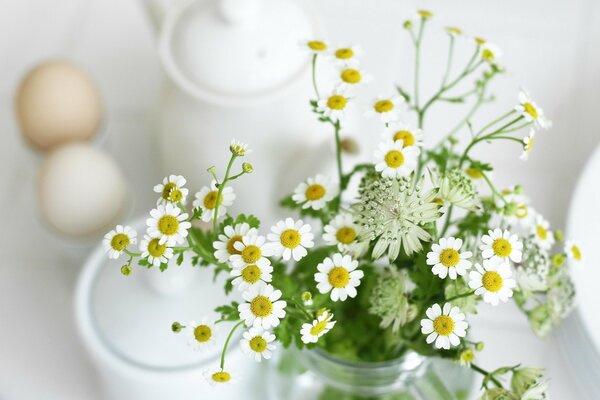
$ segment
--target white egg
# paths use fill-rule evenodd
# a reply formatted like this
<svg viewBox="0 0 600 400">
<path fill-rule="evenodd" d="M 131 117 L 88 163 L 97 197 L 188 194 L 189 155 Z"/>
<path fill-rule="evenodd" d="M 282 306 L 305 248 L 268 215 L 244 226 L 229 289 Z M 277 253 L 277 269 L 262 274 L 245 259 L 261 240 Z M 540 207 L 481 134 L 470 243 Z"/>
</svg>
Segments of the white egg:
<svg viewBox="0 0 600 400">
<path fill-rule="evenodd" d="M 72 237 L 89 238 L 102 234 L 121 219 L 127 202 L 128 194 L 124 176 L 115 161 L 105 152 L 86 143 L 75 142 L 58 147 L 47 156 L 41 167 L 38 198 L 42 214 L 48 223 L 59 232 Z"/>
<path fill-rule="evenodd" d="M 16 93 L 15 102 L 16 113 L 23 136 L 32 144 L 41 150 L 47 150 L 55 146 L 75 140 L 87 140 L 94 136 L 100 126 L 102 118 L 102 104 L 100 94 L 92 79 L 79 67 L 65 61 L 56 60 L 40 64 L 28 72 L 22 80 Z"/>
</svg>

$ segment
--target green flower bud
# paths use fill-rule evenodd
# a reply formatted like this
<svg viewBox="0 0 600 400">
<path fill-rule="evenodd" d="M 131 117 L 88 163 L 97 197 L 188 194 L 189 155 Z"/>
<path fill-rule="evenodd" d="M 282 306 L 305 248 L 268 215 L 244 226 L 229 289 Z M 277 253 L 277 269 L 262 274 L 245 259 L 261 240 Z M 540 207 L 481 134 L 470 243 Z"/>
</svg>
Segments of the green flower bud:
<svg viewBox="0 0 600 400">
<path fill-rule="evenodd" d="M 212 174 L 216 174 L 216 166 L 212 166 L 208 168 L 207 171 L 208 172 Z"/>
<path fill-rule="evenodd" d="M 178 322 L 173 322 L 173 324 L 171 326 L 171 330 L 175 333 L 179 333 L 184 327 Z"/>
<path fill-rule="evenodd" d="M 471 363 L 475 358 L 475 354 L 473 350 L 471 349 L 465 349 L 460 353 L 459 357 L 459 361 L 461 365 L 467 365 Z"/>
<path fill-rule="evenodd" d="M 477 344 L 476 342 L 475 349 L 480 352 L 484 349 L 485 345 L 484 342 L 478 342 Z"/>
<path fill-rule="evenodd" d="M 554 236 L 557 242 L 562 242 L 565 240 L 564 233 L 562 230 L 557 230 L 554 232 Z"/>
<path fill-rule="evenodd" d="M 312 294 L 309 292 L 307 291 L 302 293 L 302 300 L 305 304 L 306 303 L 312 300 Z"/>
<path fill-rule="evenodd" d="M 505 389 L 501 388 L 493 388 L 486 391 L 481 398 L 481 400 L 516 400 L 520 399 L 516 395 Z"/>
<path fill-rule="evenodd" d="M 560 267 L 563 265 L 564 261 L 564 255 L 559 253 L 554 255 L 553 255 L 551 259 L 552 265 L 556 267 Z"/>
<path fill-rule="evenodd" d="M 513 375 L 511 381 L 511 390 L 515 393 L 520 396 L 524 393 L 537 382 L 539 378 L 543 377 L 542 369 L 536 368 L 519 368 L 514 370 Z"/>
<path fill-rule="evenodd" d="M 245 161 L 242 165 L 242 168 L 245 173 L 252 173 L 254 169 L 253 170 L 253 166 L 250 163 L 246 162 Z"/>
<path fill-rule="evenodd" d="M 522 185 L 516 185 L 514 189 L 514 193 L 517 194 L 521 194 L 523 193 L 523 189 Z"/>
<path fill-rule="evenodd" d="M 127 263 L 121 267 L 121 273 L 125 276 L 129 276 L 132 270 L 131 271 L 131 267 L 129 263 Z"/>
<path fill-rule="evenodd" d="M 403 27 L 406 29 L 412 29 L 413 26 L 413 22 L 411 20 L 407 20 L 403 23 Z"/>
</svg>

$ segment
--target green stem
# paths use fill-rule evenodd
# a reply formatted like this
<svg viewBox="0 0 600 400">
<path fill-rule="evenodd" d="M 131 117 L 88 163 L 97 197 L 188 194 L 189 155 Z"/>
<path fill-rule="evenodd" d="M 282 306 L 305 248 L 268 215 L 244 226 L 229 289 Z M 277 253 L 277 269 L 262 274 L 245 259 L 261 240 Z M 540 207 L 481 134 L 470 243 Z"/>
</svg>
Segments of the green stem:
<svg viewBox="0 0 600 400">
<path fill-rule="evenodd" d="M 234 162 L 237 156 L 232 153 L 231 157 L 227 166 L 224 178 L 221 184 L 219 184 L 218 189 L 213 216 L 213 231 L 216 235 L 217 231 L 218 213 L 221 200 L 222 193 L 229 179 L 229 175 Z"/>
<path fill-rule="evenodd" d="M 440 234 L 440 237 L 444 237 L 444 236 L 449 228 L 450 224 L 450 222 L 453 210 L 453 205 L 450 205 L 450 206 L 447 213 L 446 214 L 446 219 L 442 230 Z"/>
<path fill-rule="evenodd" d="M 312 65 L 312 82 L 315 93 L 318 99 L 320 96 L 317 86 L 316 79 L 316 63 L 318 55 L 319 54 L 315 53 L 312 58 L 311 67 Z"/>
<path fill-rule="evenodd" d="M 467 147 L 463 153 L 460 159 L 459 164 L 460 169 L 466 159 L 469 152 L 476 144 L 482 141 L 490 140 L 494 139 L 496 134 L 503 133 L 505 129 L 511 126 L 521 120 L 524 116 L 519 116 L 501 127 L 495 131 L 487 135 L 480 137 L 476 136 Z M 509 138 L 501 136 L 498 138 Z M 515 137 L 510 140 L 516 139 Z"/>
<path fill-rule="evenodd" d="M 503 195 L 497 190 L 487 175 L 482 170 L 481 172 L 482 176 L 492 191 L 492 193 L 496 196 L 498 196 L 506 205 L 506 200 L 505 200 Z"/>
<path fill-rule="evenodd" d="M 476 365 L 472 363 L 471 362 L 470 367 L 470 368 L 477 372 L 481 374 L 485 377 L 489 377 L 489 378 L 497 387 L 502 388 L 504 388 L 502 384 L 498 379 L 493 376 L 493 374 Z"/>
<path fill-rule="evenodd" d="M 486 125 L 478 132 L 476 136 L 478 136 L 480 135 L 486 130 L 503 120 L 508 117 L 514 113 L 515 113 L 515 110 L 512 110 L 507 113 L 503 115 L 492 121 Z"/>
<path fill-rule="evenodd" d="M 445 300 L 448 303 L 460 298 L 468 297 L 469 296 L 474 295 L 475 291 L 473 290 L 474 291 L 469 291 L 469 292 L 458 295 L 455 296 Z"/>
<path fill-rule="evenodd" d="M 342 157 L 342 153 L 340 133 L 340 128 L 341 130 L 339 119 L 333 124 L 335 132 L 336 154 L 337 167 L 338 171 L 339 181 L 339 191 L 340 199 L 343 189 L 343 172 Z"/>
<path fill-rule="evenodd" d="M 290 298 L 290 301 L 296 305 L 311 321 L 314 319 L 312 315 L 306 311 L 306 310 L 302 304 L 297 300 L 292 298 Z"/>
<path fill-rule="evenodd" d="M 136 257 L 140 257 L 142 253 L 130 252 L 129 250 L 125 249 L 122 251 L 131 257 L 131 258 Z"/>
<path fill-rule="evenodd" d="M 425 24 L 425 20 L 421 19 L 418 36 L 414 42 L 415 48 L 415 59 L 414 82 L 414 99 L 415 109 L 419 110 L 419 90 L 420 68 L 420 57 L 421 41 L 423 36 Z"/>
<path fill-rule="evenodd" d="M 224 344 L 223 349 L 221 354 L 220 365 L 221 370 L 225 369 L 224 368 L 225 362 L 225 357 L 227 349 L 233 335 L 233 334 L 237 329 L 240 326 L 245 322 L 243 321 L 239 321 L 232 329 L 229 334 Z"/>
<path fill-rule="evenodd" d="M 446 68 L 442 82 L 441 87 L 443 87 L 446 85 L 450 72 L 452 64 L 454 47 L 455 40 L 453 35 L 449 35 L 450 40 L 448 54 L 447 64 Z"/>
</svg>

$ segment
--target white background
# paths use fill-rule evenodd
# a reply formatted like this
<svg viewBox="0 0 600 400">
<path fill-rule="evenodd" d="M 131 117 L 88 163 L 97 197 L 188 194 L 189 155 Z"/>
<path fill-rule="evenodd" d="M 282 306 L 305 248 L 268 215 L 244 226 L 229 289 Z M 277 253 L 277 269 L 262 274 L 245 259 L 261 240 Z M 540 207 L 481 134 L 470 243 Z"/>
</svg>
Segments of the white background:
<svg viewBox="0 0 600 400">
<path fill-rule="evenodd" d="M 66 57 L 83 65 L 97 79 L 107 104 L 110 135 L 99 143 L 111 152 L 123 168 L 131 184 L 134 202 L 131 216 L 137 216 L 152 205 L 153 199 L 144 195 L 161 174 L 154 145 L 152 119 L 165 80 L 155 53 L 152 33 L 138 2 L 118 0 L 1 0 L 0 5 L 0 179 L 0 221 L 0 400 L 57 399 L 94 399 L 98 383 L 94 371 L 78 341 L 72 319 L 72 293 L 78 270 L 91 245 L 62 240 L 44 226 L 35 206 L 35 183 L 41 157 L 30 150 L 19 137 L 13 114 L 13 94 L 20 77 L 27 68 L 48 57 Z M 597 143 L 600 52 L 598 44 L 600 25 L 600 5 L 592 0 L 496 0 L 408 1 L 310 0 L 330 40 L 361 44 L 368 56 L 364 66 L 376 77 L 372 94 L 389 92 L 391 83 L 410 76 L 412 53 L 402 42 L 395 46 L 394 38 L 402 36 L 401 23 L 417 6 L 433 8 L 443 24 L 452 24 L 496 42 L 505 52 L 503 63 L 511 70 L 496 87 L 499 100 L 495 111 L 514 105 L 518 88 L 523 82 L 554 122 L 554 129 L 539 134 L 531 160 L 525 164 L 518 160 L 519 150 L 512 146 L 479 151 L 496 166 L 495 176 L 502 186 L 522 182 L 540 211 L 558 226 L 565 224 L 566 210 L 579 172 Z M 512 306 L 483 310 L 474 323 L 473 335 L 488 344 L 479 363 L 491 369 L 498 365 L 521 363 L 546 367 L 552 380 L 551 394 L 554 399 L 579 399 L 573 380 L 563 363 L 555 338 L 538 341 Z M 425 70 L 434 73 L 445 60 L 445 53 L 425 50 Z M 443 117 L 431 124 L 430 138 L 439 137 L 452 111 L 440 111 Z M 133 154 L 121 145 L 142 147 Z"/>
</svg>

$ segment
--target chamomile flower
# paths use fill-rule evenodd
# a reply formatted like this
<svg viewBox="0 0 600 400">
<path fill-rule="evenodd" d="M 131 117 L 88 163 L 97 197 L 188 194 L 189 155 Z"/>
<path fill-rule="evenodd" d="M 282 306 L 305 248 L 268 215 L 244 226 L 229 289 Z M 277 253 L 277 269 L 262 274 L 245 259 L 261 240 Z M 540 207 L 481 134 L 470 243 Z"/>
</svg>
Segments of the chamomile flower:
<svg viewBox="0 0 600 400">
<path fill-rule="evenodd" d="M 507 230 L 502 231 L 501 229 L 497 228 L 496 229 L 488 231 L 488 235 L 483 235 L 481 241 L 484 243 L 480 247 L 483 259 L 490 259 L 501 262 L 511 260 L 514 262 L 521 262 L 523 245 L 516 234 L 512 234 Z"/>
<path fill-rule="evenodd" d="M 213 386 L 219 384 L 226 384 L 235 382 L 234 376 L 231 371 L 227 371 L 221 368 L 211 368 L 213 369 L 204 370 L 203 375 L 207 382 Z"/>
<path fill-rule="evenodd" d="M 339 78 L 339 82 L 338 87 L 340 90 L 355 89 L 371 81 L 372 77 L 365 73 L 363 69 L 356 66 L 352 66 L 344 65 L 338 68 Z"/>
<path fill-rule="evenodd" d="M 566 241 L 565 244 L 564 250 L 567 255 L 568 258 L 578 263 L 581 262 L 582 258 L 582 253 L 580 248 L 578 245 L 571 241 Z"/>
<path fill-rule="evenodd" d="M 522 194 L 518 194 L 513 192 L 504 195 L 504 201 L 496 205 L 500 208 L 503 208 L 503 216 L 507 223 L 512 226 L 517 224 L 523 228 L 530 228 L 533 221 L 533 217 L 535 214 L 534 210 L 530 207 L 528 197 Z"/>
<path fill-rule="evenodd" d="M 141 258 L 146 259 L 151 265 L 155 266 L 159 266 L 164 263 L 166 263 L 172 258 L 174 253 L 172 248 L 168 247 L 166 243 L 161 244 L 159 238 L 153 238 L 148 235 L 144 235 L 144 239 L 140 243 L 139 248 L 141 252 Z"/>
<path fill-rule="evenodd" d="M 481 44 L 480 51 L 481 59 L 486 62 L 492 64 L 494 63 L 501 57 L 502 53 L 499 48 L 495 45 L 486 41 L 485 43 Z"/>
<path fill-rule="evenodd" d="M 342 252 L 355 250 L 360 245 L 357 239 L 360 233 L 360 227 L 354 221 L 351 215 L 347 214 L 340 214 L 333 219 L 324 228 L 323 240 L 329 245 L 336 245 L 339 251 Z"/>
<path fill-rule="evenodd" d="M 336 253 L 331 258 L 327 257 L 316 267 L 319 272 L 315 273 L 315 281 L 318 283 L 317 288 L 321 294 L 330 292 L 330 297 L 332 301 L 344 301 L 349 297 L 353 298 L 358 294 L 356 289 L 360 284 L 360 279 L 364 276 L 364 272 L 356 269 L 358 266 L 358 260 L 353 260 L 351 256 Z"/>
<path fill-rule="evenodd" d="M 549 228 L 549 222 L 543 218 L 543 216 L 538 213 L 535 217 L 535 221 L 532 227 L 532 233 L 535 241 L 541 249 L 548 250 L 551 248 L 555 241 L 553 232 Z"/>
<path fill-rule="evenodd" d="M 459 252 L 463 243 L 461 238 L 448 237 L 450 238 L 440 238 L 439 244 L 432 244 L 432 251 L 427 254 L 427 264 L 432 266 L 432 273 L 443 279 L 447 276 L 454 280 L 458 275 L 462 276 L 466 274 L 467 269 L 471 268 L 472 263 L 468 259 L 472 256 L 472 252 L 468 251 L 463 252 Z"/>
<path fill-rule="evenodd" d="M 186 328 L 186 334 L 188 341 L 188 345 L 195 351 L 206 350 L 212 347 L 216 344 L 216 338 L 217 336 L 215 328 L 215 321 L 208 318 L 205 316 L 199 324 L 194 321 L 190 321 Z"/>
<path fill-rule="evenodd" d="M 535 130 L 531 129 L 528 136 L 526 136 L 523 140 L 523 151 L 520 157 L 521 160 L 527 160 L 532 150 L 534 143 Z"/>
<path fill-rule="evenodd" d="M 494 305 L 498 305 L 500 301 L 505 302 L 513 295 L 513 289 L 516 285 L 516 281 L 511 278 L 512 273 L 508 262 L 499 262 L 495 260 L 483 260 L 483 266 L 475 263 L 475 269 L 469 273 L 469 287 L 475 290 L 475 295 L 479 295 L 483 297 L 484 302 Z"/>
<path fill-rule="evenodd" d="M 350 102 L 350 98 L 345 91 L 340 88 L 336 88 L 330 93 L 317 101 L 317 111 L 323 114 L 323 116 L 327 117 L 334 121 L 341 119 L 345 114 L 348 108 Z"/>
<path fill-rule="evenodd" d="M 357 57 L 361 55 L 361 49 L 357 46 L 341 46 L 336 48 L 331 52 L 334 59 L 337 63 L 343 66 L 356 66 L 360 63 Z"/>
<path fill-rule="evenodd" d="M 201 220 L 208 222 L 212 220 L 214 216 L 214 210 L 217 204 L 218 190 L 215 179 L 210 183 L 210 187 L 204 186 L 199 192 L 195 194 L 195 199 L 192 205 L 196 208 L 201 208 L 202 212 Z M 219 205 L 218 218 L 226 214 L 226 208 L 232 205 L 236 197 L 236 194 L 231 186 L 225 186 L 218 201 Z"/>
<path fill-rule="evenodd" d="M 431 19 L 434 15 L 431 11 L 422 9 L 420 9 L 416 11 L 417 17 L 422 19 L 427 20 Z"/>
<path fill-rule="evenodd" d="M 383 138 L 385 142 L 391 140 L 394 142 L 401 140 L 404 148 L 411 146 L 421 147 L 422 145 L 424 135 L 421 129 L 413 129 L 409 124 L 399 123 L 388 124 L 383 133 Z"/>
<path fill-rule="evenodd" d="M 332 321 L 333 314 L 325 310 L 318 315 L 317 319 L 313 320 L 312 323 L 305 323 L 302 325 L 300 333 L 302 342 L 306 344 L 313 343 L 317 343 L 318 339 L 332 329 L 336 323 L 336 321 Z"/>
<path fill-rule="evenodd" d="M 259 267 L 257 264 L 252 264 L 243 266 L 233 267 L 231 271 L 231 276 L 234 277 L 232 284 L 242 292 L 246 291 L 252 286 L 261 284 L 264 282 L 271 282 L 273 269 L 268 259 L 266 259 L 268 264 Z"/>
<path fill-rule="evenodd" d="M 317 210 L 321 209 L 331 200 L 337 195 L 337 185 L 327 177 L 319 174 L 315 177 L 308 178 L 307 181 L 300 183 L 296 188 L 291 198 L 298 204 L 302 204 L 302 209 L 310 208 Z"/>
<path fill-rule="evenodd" d="M 248 236 L 243 236 L 241 241 L 237 241 L 233 244 L 234 248 L 239 253 L 235 254 L 232 254 L 229 259 L 234 268 L 242 268 L 250 265 L 254 265 L 260 268 L 265 268 L 269 266 L 271 262 L 265 257 L 271 254 L 269 252 L 265 245 L 265 237 L 261 235 L 250 235 Z"/>
<path fill-rule="evenodd" d="M 403 100 L 398 96 L 386 97 L 380 96 L 375 98 L 366 112 L 365 115 L 368 116 L 378 115 L 384 123 L 389 123 L 397 120 L 400 109 L 403 104 Z"/>
<path fill-rule="evenodd" d="M 218 235 L 218 241 L 213 242 L 213 246 L 215 249 L 214 255 L 217 260 L 222 263 L 229 261 L 230 256 L 236 254 L 241 254 L 234 246 L 236 242 L 241 242 L 243 236 L 254 236 L 258 234 L 256 228 L 251 228 L 248 223 L 241 223 L 234 226 L 225 226 L 223 233 Z"/>
<path fill-rule="evenodd" d="M 249 287 L 248 290 L 242 293 L 242 297 L 246 302 L 239 305 L 238 309 L 241 319 L 245 321 L 246 326 L 260 327 L 267 329 L 278 326 L 281 320 L 285 317 L 286 313 L 284 309 L 287 305 L 286 301 L 280 300 L 282 293 L 280 290 L 276 290 L 272 285 L 266 284 L 260 284 Z"/>
<path fill-rule="evenodd" d="M 446 28 L 445 26 L 445 31 L 450 35 L 454 37 L 458 37 L 463 36 L 463 30 L 457 27 L 453 26 L 447 26 Z"/>
<path fill-rule="evenodd" d="M 272 342 L 276 339 L 275 335 L 266 330 L 261 327 L 253 327 L 243 333 L 243 337 L 240 342 L 241 348 L 243 353 L 248 355 L 253 358 L 257 362 L 261 362 L 262 359 L 270 359 L 272 354 L 276 347 Z"/>
<path fill-rule="evenodd" d="M 295 221 L 291 218 L 287 218 L 283 221 L 280 221 L 271 228 L 271 232 L 266 236 L 269 241 L 267 247 L 270 254 L 282 258 L 287 261 L 293 258 L 296 262 L 303 258 L 307 253 L 306 249 L 314 247 L 313 237 L 315 237 L 311 231 L 311 225 L 304 224 L 302 220 Z"/>
<path fill-rule="evenodd" d="M 188 230 L 191 226 L 191 223 L 187 221 L 188 213 L 183 213 L 180 208 L 170 203 L 163 205 L 159 205 L 154 209 L 150 211 L 151 218 L 147 219 L 148 232 L 149 236 L 159 238 L 159 243 L 171 246 L 182 243 L 188 234 Z"/>
<path fill-rule="evenodd" d="M 403 147 L 403 142 L 399 141 L 392 142 L 391 140 L 380 144 L 374 154 L 375 160 L 374 162 L 376 171 L 381 173 L 384 178 L 394 178 L 407 177 L 413 172 L 416 167 L 419 154 L 419 150 L 416 146 Z"/>
<path fill-rule="evenodd" d="M 313 40 L 309 40 L 302 42 L 302 45 L 309 50 L 310 53 L 315 54 L 321 54 L 326 53 L 329 49 L 329 45 L 327 41 L 319 39 L 311 39 Z"/>
<path fill-rule="evenodd" d="M 235 139 L 232 139 L 232 140 L 229 147 L 231 153 L 238 157 L 242 157 L 244 156 L 252 153 L 252 150 L 248 148 L 248 145 L 242 142 Z"/>
<path fill-rule="evenodd" d="M 519 92 L 518 97 L 519 103 L 514 109 L 523 116 L 526 121 L 530 122 L 534 122 L 536 126 L 540 127 L 545 129 L 551 127 L 551 122 L 547 120 L 542 109 L 532 100 L 529 94 L 526 90 L 523 89 Z"/>
<path fill-rule="evenodd" d="M 184 187 L 186 180 L 182 175 L 170 175 L 164 178 L 162 183 L 153 187 L 154 192 L 161 194 L 156 204 L 165 204 L 169 202 L 185 204 L 186 198 L 188 194 L 188 189 Z"/>
<path fill-rule="evenodd" d="M 112 230 L 105 235 L 103 241 L 103 245 L 104 249 L 107 253 L 109 258 L 114 259 L 119 258 L 129 245 L 136 243 L 137 232 L 129 226 L 117 225 L 114 230 Z"/>
<path fill-rule="evenodd" d="M 445 303 L 442 309 L 439 304 L 435 304 L 426 310 L 426 314 L 427 318 L 421 320 L 421 332 L 427 336 L 426 341 L 429 344 L 434 343 L 435 347 L 439 349 L 449 349 L 453 346 L 458 346 L 460 343 L 460 338 L 465 336 L 468 324 L 465 320 L 465 314 L 460 312 L 459 307 L 454 307 L 449 303 Z"/>
</svg>

